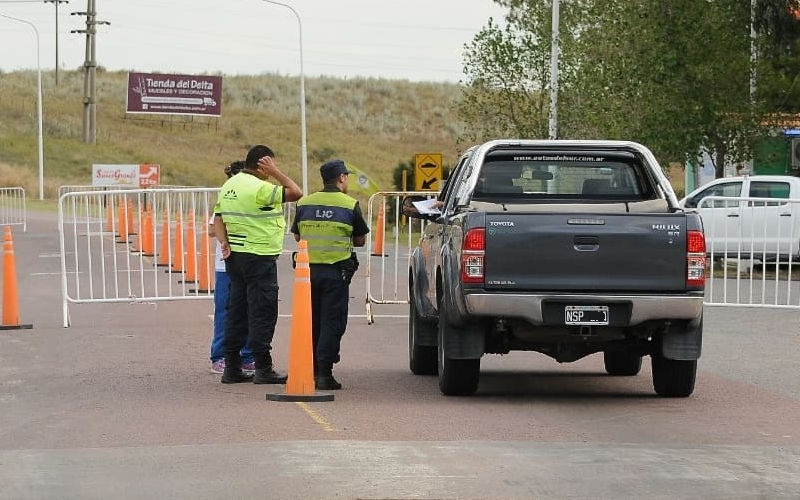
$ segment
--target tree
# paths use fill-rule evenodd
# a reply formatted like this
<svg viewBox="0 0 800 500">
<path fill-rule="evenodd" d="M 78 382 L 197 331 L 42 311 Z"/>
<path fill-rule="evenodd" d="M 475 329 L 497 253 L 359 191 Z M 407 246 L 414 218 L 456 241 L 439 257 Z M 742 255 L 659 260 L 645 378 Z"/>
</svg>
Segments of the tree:
<svg viewBox="0 0 800 500">
<path fill-rule="evenodd" d="M 629 139 L 647 144 L 663 163 L 688 161 L 705 149 L 715 161 L 718 176 L 722 175 L 725 163 L 742 161 L 748 157 L 755 138 L 765 133 L 776 99 L 764 97 L 769 89 L 776 89 L 779 94 L 792 85 L 770 85 L 769 80 L 777 73 L 761 72 L 758 79 L 765 91 L 754 100 L 750 99 L 750 3 L 737 0 L 641 0 L 626 2 L 615 0 L 562 0 L 560 36 L 562 53 L 559 80 L 559 137 Z M 477 134 L 507 130 L 520 136 L 545 137 L 546 108 L 540 104 L 548 100 L 549 65 L 541 64 L 546 53 L 549 62 L 549 18 L 552 6 L 551 0 L 497 0 L 509 9 L 506 28 L 501 29 L 492 22 L 466 46 L 464 68 L 468 77 L 460 114 Z M 518 125 L 525 99 L 501 99 L 509 93 L 507 83 L 523 78 L 528 84 L 522 87 L 524 96 L 536 96 L 523 126 Z M 762 0 L 762 2 L 794 2 L 798 0 Z M 789 36 L 784 28 L 780 38 Z M 487 130 L 487 122 L 495 129 Z"/>
<path fill-rule="evenodd" d="M 549 23 L 538 17 L 531 19 L 526 29 L 520 29 L 512 23 L 502 29 L 490 19 L 488 25 L 465 47 L 465 64 L 466 86 L 458 108 L 459 116 L 471 126 L 467 138 L 473 142 L 495 137 L 511 136 L 525 138 L 547 137 L 549 95 L 543 91 L 549 76 L 549 43 L 544 42 L 545 31 L 549 31 Z"/>
</svg>

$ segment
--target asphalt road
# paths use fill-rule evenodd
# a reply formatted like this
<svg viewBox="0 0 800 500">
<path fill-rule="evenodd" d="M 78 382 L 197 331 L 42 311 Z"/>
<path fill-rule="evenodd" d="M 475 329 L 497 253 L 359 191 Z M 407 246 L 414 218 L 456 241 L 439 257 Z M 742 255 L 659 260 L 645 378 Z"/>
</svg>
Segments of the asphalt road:
<svg viewBox="0 0 800 500">
<path fill-rule="evenodd" d="M 265 401 L 265 392 L 280 389 L 248 384 L 224 385 L 209 371 L 210 301 L 149 304 L 71 305 L 72 327 L 62 329 L 57 227 L 54 214 L 30 214 L 28 233 L 15 232 L 22 321 L 35 324 L 32 330 L 0 331 L 0 498 L 191 498 L 480 499 L 799 498 L 800 484 L 800 311 L 733 308 L 706 308 L 704 349 L 695 394 L 688 399 L 661 399 L 653 394 L 648 361 L 638 377 L 608 377 L 598 354 L 563 366 L 536 352 L 484 357 L 479 393 L 469 398 L 446 398 L 439 393 L 435 377 L 416 377 L 407 370 L 407 310 L 400 306 L 376 306 L 376 324 L 366 325 L 362 271 L 351 291 L 351 319 L 336 374 L 345 387 L 333 402 L 300 404 Z M 286 366 L 289 318 L 281 317 L 275 334 L 274 355 L 279 366 Z M 290 313 L 291 275 L 288 262 L 281 262 L 281 313 Z"/>
</svg>

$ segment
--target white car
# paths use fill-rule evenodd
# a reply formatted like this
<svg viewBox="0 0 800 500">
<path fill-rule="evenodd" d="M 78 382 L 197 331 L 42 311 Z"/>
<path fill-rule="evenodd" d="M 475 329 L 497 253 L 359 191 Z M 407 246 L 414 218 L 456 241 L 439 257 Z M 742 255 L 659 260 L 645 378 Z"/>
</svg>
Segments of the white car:
<svg viewBox="0 0 800 500">
<path fill-rule="evenodd" d="M 791 254 L 793 262 L 800 259 L 800 177 L 763 175 L 721 178 L 704 185 L 678 202 L 682 208 L 699 211 L 703 221 L 708 253 L 717 256 L 751 258 L 759 260 L 774 260 L 776 255 L 785 260 Z"/>
</svg>

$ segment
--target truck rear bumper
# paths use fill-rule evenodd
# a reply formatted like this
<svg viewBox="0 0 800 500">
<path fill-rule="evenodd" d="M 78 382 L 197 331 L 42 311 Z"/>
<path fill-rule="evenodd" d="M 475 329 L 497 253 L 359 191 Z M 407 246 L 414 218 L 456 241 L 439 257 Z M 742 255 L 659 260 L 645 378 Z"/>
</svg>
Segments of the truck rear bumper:
<svg viewBox="0 0 800 500">
<path fill-rule="evenodd" d="M 544 323 L 543 318 L 542 305 L 544 301 L 573 302 L 580 304 L 592 303 L 599 305 L 624 302 L 632 304 L 629 326 L 634 326 L 649 320 L 674 319 L 690 320 L 700 318 L 703 310 L 703 296 L 646 295 L 562 294 L 502 294 L 468 293 L 464 297 L 466 310 L 470 316 L 481 316 L 515 318 L 525 319 L 532 324 L 539 325 Z"/>
</svg>

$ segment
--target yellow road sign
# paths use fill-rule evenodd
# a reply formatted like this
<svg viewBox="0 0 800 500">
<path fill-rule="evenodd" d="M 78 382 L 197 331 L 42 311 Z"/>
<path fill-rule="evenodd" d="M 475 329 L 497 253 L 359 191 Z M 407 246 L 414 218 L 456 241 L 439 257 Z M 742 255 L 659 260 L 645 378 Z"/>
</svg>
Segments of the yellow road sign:
<svg viewBox="0 0 800 500">
<path fill-rule="evenodd" d="M 432 191 L 438 191 L 443 172 L 443 155 L 440 153 L 424 153 L 420 154 L 415 154 L 415 191 L 422 191 L 429 190 Z"/>
</svg>

